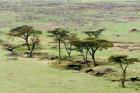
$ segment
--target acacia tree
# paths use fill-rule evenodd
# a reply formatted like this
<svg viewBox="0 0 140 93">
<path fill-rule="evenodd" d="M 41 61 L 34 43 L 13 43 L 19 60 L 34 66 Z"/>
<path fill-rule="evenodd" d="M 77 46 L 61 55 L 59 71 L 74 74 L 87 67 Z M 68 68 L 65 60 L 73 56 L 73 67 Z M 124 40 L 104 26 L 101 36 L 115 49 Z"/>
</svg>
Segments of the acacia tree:
<svg viewBox="0 0 140 93">
<path fill-rule="evenodd" d="M 7 33 L 11 36 L 20 37 L 24 39 L 28 49 L 29 52 L 30 50 L 29 37 L 32 33 L 34 31 L 33 28 L 33 27 L 25 25 L 23 26 L 17 27 L 9 31 L 11 32 Z"/>
<path fill-rule="evenodd" d="M 87 36 L 88 34 L 88 37 L 92 38 L 90 37 L 94 38 L 92 37 L 96 38 L 100 38 L 99 37 L 105 29 L 99 29 L 96 31 L 86 31 L 84 32 Z"/>
<path fill-rule="evenodd" d="M 113 46 L 112 42 L 106 40 L 100 39 L 90 38 L 85 39 L 86 43 L 87 41 L 87 46 L 89 53 L 90 54 L 93 61 L 94 66 L 98 66 L 97 65 L 95 58 L 95 55 L 97 51 L 97 50 L 101 50 L 106 49 L 112 47 L 113 47 Z"/>
<path fill-rule="evenodd" d="M 97 50 L 101 50 L 106 49 L 112 47 L 113 47 L 113 46 L 112 42 L 106 40 L 94 38 L 87 38 L 83 40 L 76 41 L 72 44 L 74 44 L 74 47 L 75 45 L 77 49 L 81 54 L 84 60 L 87 64 L 89 67 L 88 61 L 87 63 L 88 59 L 88 54 L 91 56 L 94 66 L 98 66 L 97 65 L 95 58 L 95 55 L 97 51 Z"/>
<path fill-rule="evenodd" d="M 59 29 L 56 29 L 52 31 L 47 31 L 52 35 L 49 35 L 49 36 L 54 38 L 54 42 L 55 40 L 58 44 L 58 48 L 59 60 L 59 65 L 61 62 L 60 63 L 61 59 L 61 43 L 63 42 L 64 38 L 66 38 L 67 37 L 69 32 L 66 30 L 58 28 Z"/>
<path fill-rule="evenodd" d="M 120 66 L 121 70 L 121 75 L 122 73 L 121 77 L 120 82 L 121 80 L 121 85 L 124 89 L 126 80 L 127 70 L 128 66 L 134 62 L 140 61 L 136 58 L 128 58 L 128 56 L 126 55 L 114 55 L 115 56 L 111 56 L 109 59 L 109 61 L 114 62 Z"/>
<path fill-rule="evenodd" d="M 33 56 L 33 52 L 34 50 L 37 46 L 37 44 L 38 46 L 40 42 L 39 35 L 43 34 L 41 33 L 43 32 L 34 30 L 31 34 L 31 40 L 30 38 L 31 42 L 30 45 L 31 43 L 31 45 L 29 57 L 32 57 Z"/>
<path fill-rule="evenodd" d="M 88 62 L 88 53 L 89 51 L 88 42 L 83 40 L 78 40 L 76 41 L 75 41 L 72 43 L 76 48 L 77 51 L 80 52 L 83 58 L 84 62 L 86 62 L 87 66 L 90 67 L 89 63 Z"/>
<path fill-rule="evenodd" d="M 24 39 L 28 49 L 29 52 L 30 50 L 29 57 L 32 57 L 34 49 L 35 49 L 35 46 L 39 44 L 39 35 L 43 33 L 40 31 L 34 30 L 33 27 L 25 25 L 24 26 L 18 27 L 14 29 L 10 30 L 10 32 L 8 34 L 11 36 L 19 37 Z"/>
<path fill-rule="evenodd" d="M 73 46 L 72 42 L 78 40 L 78 37 L 77 39 L 76 34 L 70 34 L 65 38 L 63 39 L 63 43 L 66 51 L 68 55 L 69 60 L 70 62 L 72 50 L 75 50 L 71 47 Z"/>
</svg>

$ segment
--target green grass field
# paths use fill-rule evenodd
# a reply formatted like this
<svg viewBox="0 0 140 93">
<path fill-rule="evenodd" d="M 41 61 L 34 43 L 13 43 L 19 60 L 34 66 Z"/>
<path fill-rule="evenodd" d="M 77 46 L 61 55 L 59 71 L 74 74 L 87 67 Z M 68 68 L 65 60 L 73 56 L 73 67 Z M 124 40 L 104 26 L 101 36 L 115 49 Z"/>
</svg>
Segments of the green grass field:
<svg viewBox="0 0 140 93">
<path fill-rule="evenodd" d="M 81 32 L 86 31 L 94 31 L 101 28 L 105 28 L 106 29 L 101 37 L 102 38 L 111 41 L 115 42 L 113 48 L 106 50 L 97 52 L 96 57 L 97 61 L 103 60 L 107 60 L 109 56 L 116 54 L 126 54 L 132 57 L 140 58 L 140 32 L 129 32 L 133 29 L 140 30 L 140 5 L 138 0 L 56 0 L 62 2 L 49 2 L 40 0 L 36 0 L 36 2 L 29 2 L 20 0 L 16 3 L 8 2 L 0 2 L 0 39 L 13 44 L 21 44 L 23 43 L 22 39 L 18 38 L 13 39 L 7 36 L 8 31 L 13 28 L 24 25 L 32 25 L 35 29 L 44 31 L 41 37 L 41 45 L 42 49 L 35 52 L 45 53 L 42 58 L 47 56 L 47 54 L 52 55 L 57 55 L 57 49 L 50 49 L 55 45 L 49 42 L 53 40 L 47 36 L 47 31 L 52 30 L 56 28 L 65 28 L 72 32 L 70 33 L 75 33 L 81 38 L 87 37 Z M 129 93 L 127 92 L 136 93 L 140 93 L 140 82 L 127 82 L 127 88 L 121 88 L 119 82 L 113 82 L 108 79 L 118 78 L 118 76 L 112 74 L 102 77 L 91 76 L 82 72 L 68 70 L 56 68 L 52 66 L 51 67 L 52 63 L 57 61 L 52 61 L 45 59 L 41 60 L 40 56 L 33 58 L 28 58 L 24 56 L 9 56 L 10 53 L 4 49 L 1 45 L 0 48 L 0 93 L 95 93 Z M 128 70 L 128 78 L 135 76 L 140 77 L 140 63 L 132 64 Z M 119 67 L 116 65 L 107 62 L 98 67 L 110 67 L 114 69 L 119 71 Z M 77 57 L 78 53 L 74 52 L 72 55 L 73 58 Z M 16 50 L 16 52 L 23 52 L 24 48 L 22 49 Z M 63 49 L 61 55 L 66 56 Z M 125 46 L 129 46 L 126 49 Z"/>
<path fill-rule="evenodd" d="M 126 86 L 129 87 L 124 89 L 119 87 L 118 88 L 119 83 L 114 83 L 103 78 L 99 77 L 93 77 L 89 75 L 86 74 L 73 71 L 60 70 L 58 69 L 51 68 L 45 63 L 41 61 L 34 59 L 23 59 L 25 60 L 15 61 L 5 61 L 1 62 L 0 69 L 1 74 L 0 75 L 0 81 L 1 85 L 0 89 L 0 93 L 24 93 L 88 93 L 86 92 L 91 93 L 95 92 L 100 93 L 126 93 L 129 91 L 131 91 L 131 93 L 139 93 L 139 86 L 136 85 L 138 84 L 133 84 L 131 83 Z"/>
</svg>

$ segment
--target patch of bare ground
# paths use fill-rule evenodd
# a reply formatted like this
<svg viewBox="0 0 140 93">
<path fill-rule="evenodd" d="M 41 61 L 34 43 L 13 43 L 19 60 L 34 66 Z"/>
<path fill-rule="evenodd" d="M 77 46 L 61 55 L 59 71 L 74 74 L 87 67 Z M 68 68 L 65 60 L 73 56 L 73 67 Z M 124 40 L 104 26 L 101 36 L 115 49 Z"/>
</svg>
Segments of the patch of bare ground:
<svg viewBox="0 0 140 93">
<path fill-rule="evenodd" d="M 122 21 L 123 20 L 125 22 L 138 20 L 139 16 L 140 6 L 140 4 L 136 3 L 128 4 L 124 4 L 106 3 L 82 3 L 84 4 L 78 3 L 67 3 L 67 4 L 59 2 L 44 2 L 46 1 L 40 2 L 26 2 L 24 1 L 19 3 L 5 2 L 0 2 L 0 10 L 2 11 L 6 11 L 10 12 L 11 11 L 15 13 L 16 13 L 17 17 L 15 20 L 37 20 L 48 17 L 49 16 L 56 17 L 60 18 L 60 20 L 63 24 L 67 24 L 70 23 L 74 25 L 82 26 L 90 22 L 95 22 L 112 21 L 121 23 Z M 49 23 L 48 25 L 50 29 L 52 29 L 50 25 L 52 25 Z M 44 29 L 45 27 L 46 26 L 41 27 L 40 25 L 40 28 Z M 81 12 L 84 13 L 86 14 L 81 14 Z M 97 13 L 93 14 L 91 14 L 95 12 Z M 89 12 L 90 10 L 90 14 Z M 120 20 L 121 18 L 122 20 Z M 11 25 L 10 23 L 9 25 Z M 4 27 L 3 25 L 2 27 Z"/>
<path fill-rule="evenodd" d="M 44 31 L 48 30 L 49 31 L 53 30 L 57 28 L 61 28 L 64 27 L 60 24 L 62 23 L 56 22 L 49 22 L 45 24 L 40 24 L 34 25 L 34 28 L 37 29 Z"/>
<path fill-rule="evenodd" d="M 88 69 L 85 70 L 85 73 L 90 73 L 90 75 L 100 76 L 104 76 L 106 74 L 117 72 L 113 69 L 108 67 L 103 66 L 99 66 L 97 67 L 96 67 Z"/>
<path fill-rule="evenodd" d="M 118 48 L 130 51 L 131 52 L 136 51 L 140 51 L 140 43 L 132 42 L 119 42 L 113 41 L 115 49 L 116 48 Z"/>
</svg>

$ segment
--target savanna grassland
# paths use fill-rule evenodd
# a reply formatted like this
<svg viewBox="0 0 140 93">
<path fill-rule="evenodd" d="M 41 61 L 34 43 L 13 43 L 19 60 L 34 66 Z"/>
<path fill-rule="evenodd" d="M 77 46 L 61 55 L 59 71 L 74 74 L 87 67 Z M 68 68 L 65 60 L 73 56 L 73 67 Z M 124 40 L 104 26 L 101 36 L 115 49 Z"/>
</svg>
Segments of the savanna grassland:
<svg viewBox="0 0 140 93">
<path fill-rule="evenodd" d="M 112 81 L 117 79 L 120 75 L 120 70 L 118 66 L 111 63 L 107 60 L 111 55 L 120 54 L 128 55 L 130 57 L 140 58 L 140 0 L 127 1 L 129 0 L 53 0 L 12 0 L 14 1 L 6 0 L 2 0 L 0 3 L 0 40 L 12 44 L 16 45 L 24 43 L 23 39 L 10 37 L 7 34 L 10 30 L 16 27 L 24 25 L 28 25 L 32 26 L 36 29 L 42 31 L 43 33 L 40 38 L 40 45 L 38 49 L 36 49 L 35 54 L 33 58 L 28 58 L 24 53 L 26 49 L 25 47 L 19 48 L 15 50 L 18 55 L 11 55 L 9 51 L 5 50 L 1 44 L 0 49 L 0 93 L 95 93 L 125 93 L 129 92 L 134 93 L 140 93 L 140 82 L 132 82 L 128 81 L 126 84 L 127 88 L 120 88 L 120 82 Z M 80 71 L 71 70 L 67 70 L 62 66 L 67 63 L 65 59 L 59 67 L 56 63 L 57 60 L 50 60 L 50 56 L 57 56 L 57 45 L 53 43 L 52 37 L 48 37 L 48 31 L 56 29 L 54 28 L 62 28 L 66 29 L 72 33 L 75 33 L 81 40 L 87 36 L 82 32 L 87 31 L 95 31 L 99 29 L 105 29 L 102 34 L 101 38 L 114 42 L 114 47 L 101 51 L 97 51 L 96 59 L 99 64 L 95 69 L 99 70 L 103 68 L 112 68 L 116 71 L 113 73 L 109 73 L 103 76 L 99 77 L 90 75 L 84 72 L 85 68 Z M 128 74 L 127 78 L 136 77 L 140 77 L 140 63 L 133 63 L 128 69 Z M 77 52 L 72 52 L 72 58 L 74 61 L 82 59 Z M 66 56 L 65 50 L 62 48 L 62 55 Z"/>
</svg>

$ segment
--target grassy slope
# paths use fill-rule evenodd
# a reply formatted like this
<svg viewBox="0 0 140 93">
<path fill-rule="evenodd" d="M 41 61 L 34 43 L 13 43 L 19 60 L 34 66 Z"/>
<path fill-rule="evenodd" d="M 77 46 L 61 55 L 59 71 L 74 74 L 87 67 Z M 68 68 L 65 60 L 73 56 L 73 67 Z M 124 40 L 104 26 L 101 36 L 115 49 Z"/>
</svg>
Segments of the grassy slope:
<svg viewBox="0 0 140 93">
<path fill-rule="evenodd" d="M 0 89 L 0 93 L 46 93 L 95 93 L 93 92 L 100 93 L 126 93 L 129 91 L 131 91 L 131 93 L 138 93 L 140 92 L 139 87 L 140 86 L 136 85 L 138 83 L 131 83 L 127 84 L 127 88 L 124 89 L 119 87 L 119 83 L 114 83 L 103 78 L 97 77 L 93 77 L 83 73 L 76 73 L 73 71 L 62 70 L 51 68 L 45 63 L 49 62 L 45 60 L 39 60 L 35 58 L 32 59 L 28 58 L 16 58 L 19 60 L 11 60 L 10 57 L 7 57 L 7 52 L 0 50 L 1 54 L 0 55 L 1 56 L 0 61 L 0 82 L 1 86 Z M 135 64 L 131 66 L 129 70 L 133 71 L 136 70 L 139 72 L 139 65 L 137 64 Z M 135 68 L 135 69 L 133 68 L 134 66 Z"/>
<path fill-rule="evenodd" d="M 0 93 L 43 93 L 95 93 L 93 92 L 100 93 L 126 93 L 129 91 L 131 91 L 131 93 L 139 93 L 140 91 L 130 87 L 130 88 L 123 89 L 118 87 L 118 83 L 113 83 L 102 78 L 94 77 L 89 76 L 85 74 L 75 73 L 71 71 L 59 71 L 59 70 L 48 67 L 47 64 L 45 64 L 34 62 L 32 62 L 36 60 L 29 60 L 26 62 L 2 62 L 0 66 L 0 73 L 1 71 L 0 77 L 0 81 L 1 85 L 0 89 Z"/>
</svg>

